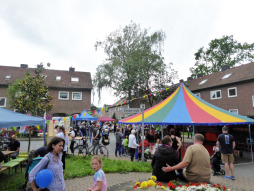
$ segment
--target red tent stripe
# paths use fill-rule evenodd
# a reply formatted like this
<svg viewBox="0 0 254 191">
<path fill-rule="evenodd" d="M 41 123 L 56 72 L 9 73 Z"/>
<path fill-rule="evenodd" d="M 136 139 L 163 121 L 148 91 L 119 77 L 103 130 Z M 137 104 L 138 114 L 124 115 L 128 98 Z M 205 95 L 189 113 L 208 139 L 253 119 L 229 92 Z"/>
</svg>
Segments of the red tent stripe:
<svg viewBox="0 0 254 191">
<path fill-rule="evenodd" d="M 185 89 L 183 89 L 183 93 L 186 106 L 192 121 L 195 123 L 206 123 L 208 120 L 211 123 L 217 123 L 222 122 L 216 118 L 205 111 L 196 105 L 187 94 L 185 91 Z"/>
</svg>

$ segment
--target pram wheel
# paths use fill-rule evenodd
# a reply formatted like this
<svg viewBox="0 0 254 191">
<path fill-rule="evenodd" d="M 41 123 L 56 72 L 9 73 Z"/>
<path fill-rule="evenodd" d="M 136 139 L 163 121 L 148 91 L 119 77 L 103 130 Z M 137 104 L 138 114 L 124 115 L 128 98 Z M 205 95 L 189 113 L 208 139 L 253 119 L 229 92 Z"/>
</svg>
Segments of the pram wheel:
<svg viewBox="0 0 254 191">
<path fill-rule="evenodd" d="M 221 169 L 220 171 L 222 175 L 225 175 L 225 170 Z"/>
</svg>

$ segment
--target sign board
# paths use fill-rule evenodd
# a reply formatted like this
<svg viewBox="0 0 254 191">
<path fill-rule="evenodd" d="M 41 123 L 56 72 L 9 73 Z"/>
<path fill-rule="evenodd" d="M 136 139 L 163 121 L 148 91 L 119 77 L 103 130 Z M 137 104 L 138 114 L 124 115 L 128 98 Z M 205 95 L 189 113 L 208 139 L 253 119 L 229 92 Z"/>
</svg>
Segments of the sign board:
<svg viewBox="0 0 254 191">
<path fill-rule="evenodd" d="M 128 114 L 135 114 L 136 112 L 136 114 L 141 112 L 141 109 L 139 108 L 124 108 L 123 111 L 123 113 Z"/>
</svg>

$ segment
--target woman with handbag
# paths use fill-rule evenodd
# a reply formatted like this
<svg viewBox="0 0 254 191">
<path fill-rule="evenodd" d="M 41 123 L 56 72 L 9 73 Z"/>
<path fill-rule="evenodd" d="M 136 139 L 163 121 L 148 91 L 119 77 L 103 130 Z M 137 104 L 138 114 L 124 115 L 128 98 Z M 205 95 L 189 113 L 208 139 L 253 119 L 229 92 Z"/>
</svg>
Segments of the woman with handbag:
<svg viewBox="0 0 254 191">
<path fill-rule="evenodd" d="M 50 185 L 43 190 L 58 191 L 63 191 L 65 190 L 65 186 L 63 172 L 62 154 L 64 145 L 65 144 L 65 140 L 59 137 L 54 137 L 50 142 L 47 147 L 47 149 L 49 153 L 45 155 L 43 159 L 35 166 L 29 174 L 29 181 L 31 184 L 33 191 L 37 191 L 42 190 L 37 188 L 35 180 L 37 174 L 42 170 L 46 168 L 47 169 L 51 170 L 53 174 L 53 179 Z"/>
</svg>

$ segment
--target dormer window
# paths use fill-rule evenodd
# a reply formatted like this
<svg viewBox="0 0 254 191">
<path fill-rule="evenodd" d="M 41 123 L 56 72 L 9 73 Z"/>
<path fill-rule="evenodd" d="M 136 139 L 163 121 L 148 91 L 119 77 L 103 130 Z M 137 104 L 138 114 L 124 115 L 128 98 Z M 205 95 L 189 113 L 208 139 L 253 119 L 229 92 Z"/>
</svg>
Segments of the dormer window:
<svg viewBox="0 0 254 191">
<path fill-rule="evenodd" d="M 60 81 L 61 80 L 61 76 L 56 76 L 56 80 Z"/>
<path fill-rule="evenodd" d="M 7 75 L 6 74 L 5 79 L 10 79 L 11 77 L 11 75 Z"/>
<path fill-rule="evenodd" d="M 226 79 L 232 75 L 231 72 L 230 74 L 226 74 L 226 75 L 222 77 L 222 79 Z"/>
<path fill-rule="evenodd" d="M 71 82 L 79 82 L 79 78 L 77 77 L 71 77 Z"/>
<path fill-rule="evenodd" d="M 202 81 L 198 84 L 200 85 L 204 84 L 208 79 L 206 79 Z"/>
</svg>

